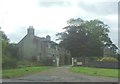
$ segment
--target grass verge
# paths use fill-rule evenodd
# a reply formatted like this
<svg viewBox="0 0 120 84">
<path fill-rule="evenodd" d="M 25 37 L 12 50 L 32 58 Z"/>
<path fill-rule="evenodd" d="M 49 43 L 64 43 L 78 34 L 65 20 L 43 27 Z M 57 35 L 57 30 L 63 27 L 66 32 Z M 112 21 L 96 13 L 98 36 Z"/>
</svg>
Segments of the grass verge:
<svg viewBox="0 0 120 84">
<path fill-rule="evenodd" d="M 12 78 L 22 76 L 33 73 L 39 72 L 45 70 L 52 68 L 48 66 L 41 66 L 39 67 L 26 67 L 22 68 L 12 69 L 3 70 L 2 73 L 2 77 L 5 78 Z"/>
<path fill-rule="evenodd" d="M 118 75 L 120 77 L 118 74 L 118 69 L 112 69 L 98 68 L 84 67 L 72 67 L 71 66 L 70 71 L 77 73 L 80 73 L 88 75 L 97 76 L 111 77 L 118 78 Z M 119 70 L 120 72 L 120 69 Z"/>
</svg>

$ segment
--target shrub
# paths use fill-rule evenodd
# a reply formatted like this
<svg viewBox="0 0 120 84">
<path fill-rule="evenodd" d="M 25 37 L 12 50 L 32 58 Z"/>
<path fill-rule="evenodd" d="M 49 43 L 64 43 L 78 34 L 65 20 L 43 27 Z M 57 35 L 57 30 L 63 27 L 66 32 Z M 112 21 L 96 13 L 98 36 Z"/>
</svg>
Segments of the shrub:
<svg viewBox="0 0 120 84">
<path fill-rule="evenodd" d="M 118 57 L 118 61 L 120 61 L 120 54 L 116 55 L 118 56 L 117 59 Z"/>
<path fill-rule="evenodd" d="M 3 56 L 2 65 L 3 69 L 6 68 L 16 68 L 17 66 L 17 60 L 14 58 L 10 56 L 4 55 Z"/>
<path fill-rule="evenodd" d="M 100 59 L 100 61 L 107 62 L 118 62 L 118 60 L 116 58 L 112 57 L 102 57 L 104 58 Z"/>
<path fill-rule="evenodd" d="M 22 60 L 23 61 L 19 61 L 17 64 L 18 69 L 19 68 L 26 67 L 37 66 L 41 66 L 41 63 L 37 62 L 28 61 Z"/>
<path fill-rule="evenodd" d="M 28 61 L 26 61 L 22 60 L 24 61 L 19 61 L 17 64 L 18 69 L 19 68 L 32 66 L 33 65 L 32 62 Z"/>
</svg>

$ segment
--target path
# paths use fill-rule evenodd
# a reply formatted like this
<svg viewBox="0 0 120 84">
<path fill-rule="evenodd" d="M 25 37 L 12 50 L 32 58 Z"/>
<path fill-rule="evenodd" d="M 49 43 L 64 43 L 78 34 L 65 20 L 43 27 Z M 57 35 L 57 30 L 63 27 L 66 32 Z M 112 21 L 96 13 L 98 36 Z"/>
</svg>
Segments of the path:
<svg viewBox="0 0 120 84">
<path fill-rule="evenodd" d="M 22 77 L 11 79 L 3 79 L 3 83 L 4 81 L 7 82 L 12 82 L 10 81 L 14 82 L 12 81 L 17 82 L 29 82 L 27 81 L 31 82 L 29 81 L 36 82 L 118 82 L 118 78 L 101 77 L 91 76 L 81 74 L 73 73 L 68 70 L 70 67 L 68 66 L 64 66 L 62 67 L 58 67 L 50 69 L 46 71 L 38 72 L 40 73 L 24 76 L 26 77 Z"/>
</svg>

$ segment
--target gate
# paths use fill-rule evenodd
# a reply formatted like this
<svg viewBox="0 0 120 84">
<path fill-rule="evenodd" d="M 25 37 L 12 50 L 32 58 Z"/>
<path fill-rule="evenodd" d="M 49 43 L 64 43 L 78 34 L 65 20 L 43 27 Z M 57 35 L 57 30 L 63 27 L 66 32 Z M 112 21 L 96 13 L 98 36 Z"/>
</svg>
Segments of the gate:
<svg viewBox="0 0 120 84">
<path fill-rule="evenodd" d="M 85 58 L 79 57 L 73 57 L 72 60 L 72 66 L 85 66 Z"/>
</svg>

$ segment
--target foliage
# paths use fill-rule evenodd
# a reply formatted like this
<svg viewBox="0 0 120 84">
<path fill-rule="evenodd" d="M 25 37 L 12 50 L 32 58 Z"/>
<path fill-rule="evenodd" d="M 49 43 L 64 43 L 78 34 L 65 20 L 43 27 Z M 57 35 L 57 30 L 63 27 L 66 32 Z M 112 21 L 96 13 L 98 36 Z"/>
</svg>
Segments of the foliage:
<svg viewBox="0 0 120 84">
<path fill-rule="evenodd" d="M 120 60 L 120 54 L 117 54 L 117 58 L 119 62 Z"/>
<path fill-rule="evenodd" d="M 107 62 L 117 62 L 118 60 L 114 57 L 104 57 L 98 61 Z"/>
<path fill-rule="evenodd" d="M 7 54 L 7 47 L 9 43 L 9 40 L 6 35 L 3 31 L 0 31 L 1 35 L 2 33 L 2 38 L 0 39 L 2 42 L 2 54 Z"/>
<path fill-rule="evenodd" d="M 15 43 L 9 43 L 9 40 L 6 35 L 3 31 L 0 31 L 2 34 L 2 67 L 5 68 L 13 68 L 17 67 L 17 58 L 18 60 L 17 53 L 17 47 Z"/>
<path fill-rule="evenodd" d="M 51 67 L 46 66 L 43 66 L 39 67 L 27 67 L 21 68 L 11 69 L 7 69 L 2 71 L 2 77 L 5 78 L 10 78 L 22 76 L 28 74 L 39 72 L 45 70 L 49 69 Z"/>
<path fill-rule="evenodd" d="M 17 62 L 17 66 L 18 68 L 27 67 L 32 65 L 32 63 L 28 61 L 24 61 L 23 59 L 23 61 L 19 61 Z"/>
<path fill-rule="evenodd" d="M 81 73 L 89 75 L 98 76 L 112 77 L 118 78 L 118 70 L 116 69 L 109 69 L 97 68 L 83 67 L 72 67 L 69 69 L 73 72 L 77 73 Z"/>
<path fill-rule="evenodd" d="M 21 61 L 18 61 L 17 64 L 17 68 L 28 67 L 29 67 L 32 66 L 30 67 L 35 66 L 39 66 L 43 65 L 37 62 L 33 62 L 24 60 Z"/>
<path fill-rule="evenodd" d="M 17 44 L 15 43 L 9 43 L 8 48 L 7 46 L 8 52 L 13 58 L 18 59 L 18 53 Z"/>
<path fill-rule="evenodd" d="M 49 59 L 43 59 L 41 63 L 42 63 L 43 66 L 47 66 L 54 65 L 53 60 L 52 58 L 47 58 Z"/>
<path fill-rule="evenodd" d="M 114 49 L 115 52 L 116 50 L 116 46 L 114 45 L 113 44 L 111 40 L 108 35 L 109 31 L 109 26 L 105 24 L 101 21 L 96 19 L 95 20 L 85 21 L 79 18 L 77 19 L 71 19 L 67 21 L 68 25 L 69 26 L 64 27 L 64 32 L 63 32 L 56 34 L 58 37 L 57 41 L 58 40 L 60 40 L 60 46 L 63 46 L 71 52 L 72 57 L 81 57 L 79 56 L 86 57 L 84 56 L 89 57 L 99 57 L 103 56 L 103 50 L 105 46 L 106 45 L 110 45 L 108 46 Z"/>
<path fill-rule="evenodd" d="M 3 55 L 2 66 L 2 68 L 16 68 L 17 66 L 17 60 L 15 58 L 11 58 L 13 57 L 6 55 L 8 56 Z"/>
</svg>

